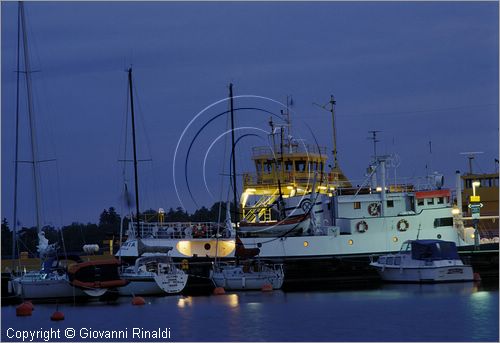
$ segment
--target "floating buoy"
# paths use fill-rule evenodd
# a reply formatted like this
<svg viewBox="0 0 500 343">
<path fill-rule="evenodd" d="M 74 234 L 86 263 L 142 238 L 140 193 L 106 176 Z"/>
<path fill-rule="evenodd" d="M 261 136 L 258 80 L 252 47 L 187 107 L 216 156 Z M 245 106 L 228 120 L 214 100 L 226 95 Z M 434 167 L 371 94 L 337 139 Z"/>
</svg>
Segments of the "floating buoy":
<svg viewBox="0 0 500 343">
<path fill-rule="evenodd" d="M 32 314 L 33 308 L 32 304 L 25 302 L 23 302 L 23 303 L 17 306 L 16 309 L 16 316 L 31 316 Z"/>
<path fill-rule="evenodd" d="M 273 291 L 273 287 L 272 284 L 264 284 L 261 289 L 262 292 L 268 292 Z"/>
<path fill-rule="evenodd" d="M 473 274 L 473 277 L 474 281 L 481 281 L 481 277 L 479 273 L 478 274 L 477 272 Z"/>
<path fill-rule="evenodd" d="M 50 318 L 52 321 L 59 321 L 64 320 L 64 313 L 60 311 L 58 311 L 56 310 L 52 315 Z"/>
<path fill-rule="evenodd" d="M 34 305 L 33 305 L 31 300 L 26 300 L 28 301 L 24 301 L 25 304 L 30 307 L 32 311 L 35 310 Z"/>
<path fill-rule="evenodd" d="M 213 290 L 213 294 L 216 295 L 221 295 L 225 294 L 225 289 L 222 287 L 217 287 Z"/>
<path fill-rule="evenodd" d="M 139 296 L 134 296 L 132 300 L 132 305 L 145 305 L 145 303 L 146 303 L 144 298 Z"/>
</svg>

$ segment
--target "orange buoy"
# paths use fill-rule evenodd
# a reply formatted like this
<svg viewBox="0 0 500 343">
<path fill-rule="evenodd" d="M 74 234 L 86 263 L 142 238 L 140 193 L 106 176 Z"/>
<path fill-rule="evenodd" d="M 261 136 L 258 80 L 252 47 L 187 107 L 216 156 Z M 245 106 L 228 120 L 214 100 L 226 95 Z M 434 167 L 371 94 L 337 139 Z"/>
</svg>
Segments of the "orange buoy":
<svg viewBox="0 0 500 343">
<path fill-rule="evenodd" d="M 477 272 L 473 274 L 473 277 L 474 281 L 481 281 L 481 277 L 479 273 L 478 274 Z"/>
<path fill-rule="evenodd" d="M 52 315 L 50 318 L 52 321 L 59 321 L 64 320 L 65 316 L 64 318 L 64 313 L 60 311 L 58 311 L 56 310 Z"/>
<path fill-rule="evenodd" d="M 216 295 L 221 295 L 225 294 L 225 289 L 222 287 L 217 287 L 213 290 L 213 294 Z"/>
<path fill-rule="evenodd" d="M 17 306 L 16 309 L 16 316 L 31 316 L 32 314 L 33 309 L 32 305 L 29 304 L 25 302 L 23 302 L 23 303 Z"/>
<path fill-rule="evenodd" d="M 132 305 L 145 305 L 146 303 L 144 298 L 139 296 L 134 296 L 132 300 Z"/>
<path fill-rule="evenodd" d="M 264 284 L 261 289 L 262 292 L 268 292 L 273 291 L 273 287 L 272 284 Z"/>
<path fill-rule="evenodd" d="M 27 304 L 25 305 L 30 307 L 32 311 L 35 309 L 33 303 L 32 305 L 32 301 L 30 300 L 26 300 L 28 301 L 24 301 L 24 304 Z"/>
</svg>

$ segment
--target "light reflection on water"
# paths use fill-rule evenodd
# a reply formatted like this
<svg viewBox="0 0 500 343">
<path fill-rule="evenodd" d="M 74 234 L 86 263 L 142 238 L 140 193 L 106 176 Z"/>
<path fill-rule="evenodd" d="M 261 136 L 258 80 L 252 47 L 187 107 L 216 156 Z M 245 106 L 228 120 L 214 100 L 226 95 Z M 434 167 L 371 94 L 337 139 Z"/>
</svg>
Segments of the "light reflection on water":
<svg viewBox="0 0 500 343">
<path fill-rule="evenodd" d="M 34 329 L 56 327 L 91 327 L 96 330 L 121 330 L 125 328 L 142 327 L 149 329 L 170 327 L 173 340 L 180 341 L 498 341 L 498 286 L 492 289 L 486 289 L 473 283 L 456 283 L 435 285 L 385 285 L 379 288 L 351 291 L 325 291 L 286 293 L 278 290 L 271 293 L 251 292 L 239 292 L 216 296 L 175 296 L 148 298 L 145 306 L 135 307 L 130 304 L 130 298 L 121 298 L 114 305 L 99 303 L 59 306 L 66 313 L 66 321 L 59 323 L 50 322 L 49 318 L 56 306 L 37 304 L 32 317 L 24 318 L 15 317 L 15 306 L 2 306 L 2 336 L 8 327 L 19 329 Z"/>
</svg>

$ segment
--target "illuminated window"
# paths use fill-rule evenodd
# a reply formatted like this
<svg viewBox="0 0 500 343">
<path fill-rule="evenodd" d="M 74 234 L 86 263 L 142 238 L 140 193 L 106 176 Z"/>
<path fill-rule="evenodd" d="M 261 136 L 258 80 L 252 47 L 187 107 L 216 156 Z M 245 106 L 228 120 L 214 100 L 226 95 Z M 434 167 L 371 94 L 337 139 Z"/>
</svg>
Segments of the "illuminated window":
<svg viewBox="0 0 500 343">
<path fill-rule="evenodd" d="M 359 202 L 355 202 L 353 203 L 354 209 L 361 209 L 361 203 Z"/>
<path fill-rule="evenodd" d="M 351 239 L 349 239 L 348 242 L 349 245 L 353 245 L 353 240 Z"/>
<path fill-rule="evenodd" d="M 392 238 L 393 242 L 398 242 L 398 237 L 395 236 Z"/>
<path fill-rule="evenodd" d="M 308 247 L 309 244 L 308 241 L 304 241 L 303 245 L 305 246 L 303 247 Z"/>
</svg>

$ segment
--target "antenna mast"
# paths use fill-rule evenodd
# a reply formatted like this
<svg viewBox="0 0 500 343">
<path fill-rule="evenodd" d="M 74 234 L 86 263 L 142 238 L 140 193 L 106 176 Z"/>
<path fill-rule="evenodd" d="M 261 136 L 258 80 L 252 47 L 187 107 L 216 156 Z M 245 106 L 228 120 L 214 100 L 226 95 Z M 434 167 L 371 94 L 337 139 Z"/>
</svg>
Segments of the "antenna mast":
<svg viewBox="0 0 500 343">
<path fill-rule="evenodd" d="M 333 142 L 333 148 L 332 152 L 334 161 L 333 169 L 338 169 L 337 147 L 336 139 L 336 135 L 335 114 L 335 109 L 336 101 L 333 95 L 331 95 L 330 100 L 327 104 L 324 105 L 320 105 L 318 104 L 313 102 L 313 105 L 315 105 L 331 113 L 332 119 L 332 128 L 333 138 L 332 136 Z M 326 105 L 330 103 L 330 107 L 328 110 Z"/>
<path fill-rule="evenodd" d="M 475 155 L 484 153 L 482 152 L 462 152 L 459 154 L 463 155 L 467 155 L 469 168 L 469 174 L 473 174 L 472 163 L 472 162 L 475 158 Z"/>
<path fill-rule="evenodd" d="M 372 137 L 367 138 L 373 141 L 374 157 L 375 162 L 377 158 L 377 156 L 376 143 L 381 141 L 377 140 L 377 133 L 381 132 L 383 131 L 374 130 L 370 131 L 367 131 L 372 134 Z"/>
</svg>

